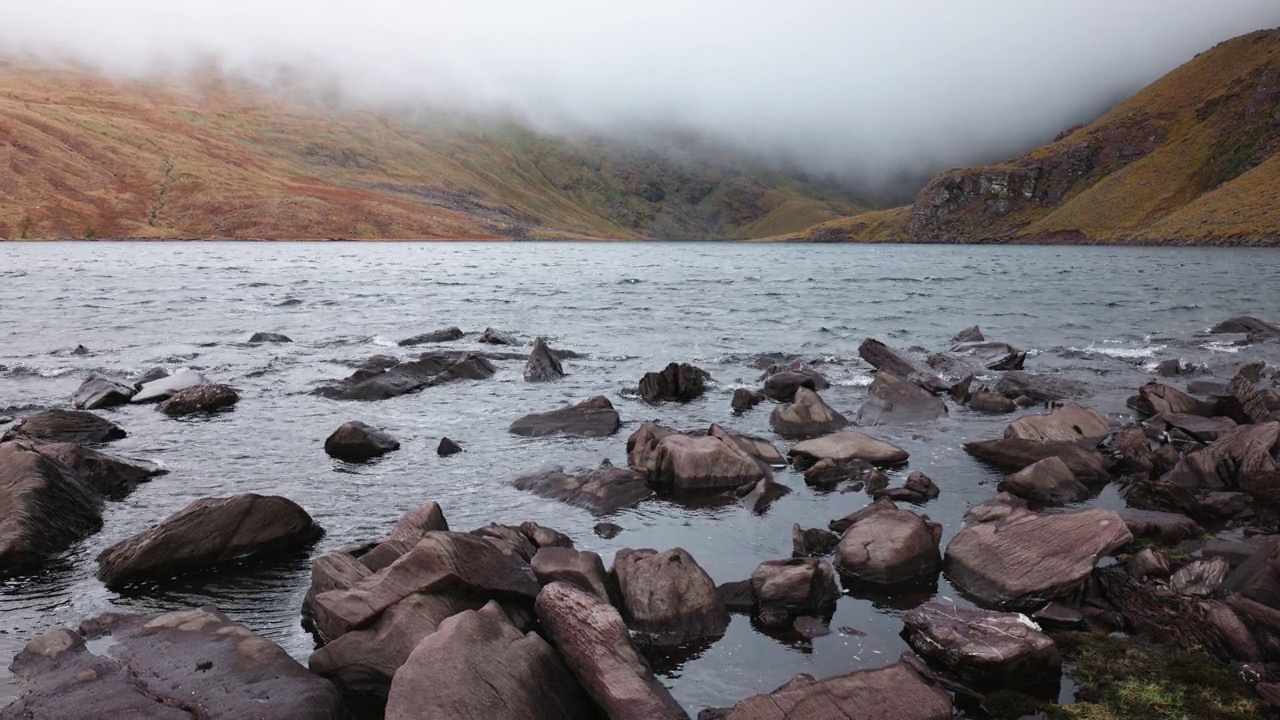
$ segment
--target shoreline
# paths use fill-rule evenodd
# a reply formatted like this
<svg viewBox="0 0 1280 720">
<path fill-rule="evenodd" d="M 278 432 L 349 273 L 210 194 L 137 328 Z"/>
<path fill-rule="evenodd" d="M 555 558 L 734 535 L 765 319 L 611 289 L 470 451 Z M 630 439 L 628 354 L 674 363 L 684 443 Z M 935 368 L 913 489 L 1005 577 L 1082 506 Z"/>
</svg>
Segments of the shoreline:
<svg viewBox="0 0 1280 720">
<path fill-rule="evenodd" d="M 1149 247 L 1262 248 L 1280 248 L 1280 236 L 1263 239 L 1169 240 L 1165 241 L 1133 240 L 1066 239 L 1050 237 L 1030 238 L 980 238 L 964 241 L 915 239 L 863 241 L 830 241 L 794 238 L 631 239 L 576 237 L 527 239 L 495 236 L 466 238 L 441 237 L 429 238 L 236 238 L 229 237 L 193 238 L 170 237 L 55 238 L 0 239 L 0 243 L 29 244 L 54 243 L 335 243 L 467 243 L 522 244 L 531 243 L 552 244 L 575 243 L 610 244 L 676 244 L 699 243 L 734 244 L 863 245 L 1049 246 L 1068 247 L 1072 246 Z"/>
</svg>

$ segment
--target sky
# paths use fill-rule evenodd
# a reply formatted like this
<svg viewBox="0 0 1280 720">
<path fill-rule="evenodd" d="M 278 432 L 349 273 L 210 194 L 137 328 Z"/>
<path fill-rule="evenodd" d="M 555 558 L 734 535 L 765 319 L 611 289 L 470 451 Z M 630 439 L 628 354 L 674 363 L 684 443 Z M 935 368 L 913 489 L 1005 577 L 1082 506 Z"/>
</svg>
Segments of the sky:
<svg viewBox="0 0 1280 720">
<path fill-rule="evenodd" d="M 669 129 L 689 132 L 821 174 L 868 182 L 1007 157 L 1047 140 L 1071 125 L 1088 121 L 1144 85 L 1222 40 L 1257 29 L 1280 26 L 1280 0 L 930 0 L 868 1 L 660 0 L 416 0 L 0 0 L 0 53 L 74 60 L 123 77 L 172 74 L 209 63 L 266 83 L 286 66 L 341 88 L 343 95 L 363 103 L 430 106 L 515 116 L 545 130 L 635 133 Z"/>
</svg>

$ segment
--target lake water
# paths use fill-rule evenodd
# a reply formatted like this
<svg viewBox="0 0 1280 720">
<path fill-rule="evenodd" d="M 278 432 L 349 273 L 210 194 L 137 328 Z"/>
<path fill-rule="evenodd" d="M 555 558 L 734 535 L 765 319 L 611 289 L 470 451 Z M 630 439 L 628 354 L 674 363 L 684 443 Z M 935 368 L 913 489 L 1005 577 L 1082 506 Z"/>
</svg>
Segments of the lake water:
<svg viewBox="0 0 1280 720">
<path fill-rule="evenodd" d="M 279 643 L 304 664 L 314 644 L 299 622 L 299 607 L 309 580 L 309 561 L 283 561 L 209 581 L 186 581 L 120 595 L 95 580 L 96 554 L 201 497 L 251 492 L 290 496 L 328 530 L 315 553 L 384 536 L 402 513 L 430 499 L 440 503 L 453 529 L 532 520 L 559 530 L 609 561 L 621 547 L 687 548 L 717 583 L 747 578 L 760 561 L 790 556 L 792 523 L 817 528 L 870 502 L 864 493 L 817 493 L 790 469 L 777 477 L 795 490 L 758 516 L 725 497 L 691 507 L 655 500 L 606 518 L 626 529 L 611 541 L 594 536 L 592 514 L 511 488 L 512 477 L 553 463 L 570 467 L 625 463 L 625 438 L 647 419 L 682 428 L 714 423 L 770 438 L 768 403 L 736 418 L 728 405 L 734 387 L 760 385 L 754 355 L 781 352 L 824 361 L 833 386 L 823 398 L 852 418 L 872 376 L 855 350 L 869 336 L 901 348 L 945 349 L 956 331 L 977 323 L 989 337 L 1031 351 L 1026 369 L 1085 380 L 1093 390 L 1084 402 L 1113 417 L 1128 417 L 1123 399 L 1151 376 L 1154 362 L 1176 356 L 1223 378 L 1248 359 L 1278 360 L 1275 344 L 1241 348 L 1202 333 L 1216 321 L 1247 312 L 1275 321 L 1280 313 L 1280 263 L 1274 250 L 1169 248 L 679 244 L 224 243 L 0 244 L 0 416 L 69 403 L 70 395 L 91 370 L 131 379 L 152 366 L 191 367 L 242 391 L 234 413 L 176 422 L 143 405 L 100 411 L 130 433 L 107 451 L 162 462 L 171 472 L 106 507 L 103 529 L 35 575 L 8 578 L 0 586 L 0 657 L 8 658 L 42 630 L 110 610 L 158 611 L 210 603 Z M 664 681 L 691 712 L 773 689 L 801 671 L 820 677 L 887 664 L 906 649 L 898 615 L 924 597 L 863 597 L 843 596 L 831 626 L 844 630 L 810 641 L 769 638 L 738 616 L 720 641 L 654 659 Z M 435 348 L 482 349 L 475 339 L 489 326 L 587 356 L 566 362 L 567 378 L 543 385 L 523 382 L 521 362 L 500 362 L 497 376 L 372 403 L 330 401 L 307 393 L 373 354 L 416 355 L 394 341 L 451 324 L 464 328 L 468 339 Z M 985 417 L 956 407 L 942 422 L 868 430 L 912 452 L 911 464 L 891 474 L 896 486 L 909 470 L 922 470 L 941 487 L 942 495 L 917 510 L 944 524 L 944 546 L 968 507 L 991 497 L 1001 476 L 967 457 L 962 442 L 999 437 L 1011 417 Z M 521 439 L 505 432 L 512 419 L 597 394 L 610 396 L 625 422 L 621 433 L 608 439 Z M 648 406 L 628 394 L 643 374 L 672 362 L 694 362 L 715 379 L 706 396 L 687 405 Z M 322 441 L 337 425 L 356 418 L 383 428 L 403 442 L 401 451 L 356 467 L 326 457 Z M 250 346 L 244 341 L 255 331 L 284 332 L 293 344 Z M 442 460 L 434 449 L 446 434 L 467 451 Z M 0 678 L 0 705 L 17 692 L 8 674 Z M 1114 490 L 1106 490 L 1089 505 L 1119 506 Z M 936 594 L 963 602 L 943 577 Z"/>
</svg>

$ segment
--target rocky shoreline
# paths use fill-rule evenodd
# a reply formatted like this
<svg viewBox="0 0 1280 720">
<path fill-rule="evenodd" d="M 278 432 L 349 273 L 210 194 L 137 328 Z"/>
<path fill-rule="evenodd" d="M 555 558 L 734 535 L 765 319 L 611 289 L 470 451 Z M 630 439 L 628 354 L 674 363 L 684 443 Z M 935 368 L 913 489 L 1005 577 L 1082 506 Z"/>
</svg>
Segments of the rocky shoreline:
<svg viewBox="0 0 1280 720">
<path fill-rule="evenodd" d="M 1081 383 L 1025 369 L 1027 354 L 969 328 L 943 353 L 904 352 L 869 338 L 858 352 L 877 372 L 863 407 L 851 418 L 825 403 L 822 366 L 799 361 L 767 365 L 759 385 L 735 392 L 734 409 L 745 413 L 769 399 L 769 428 L 790 447 L 716 426 L 682 430 L 644 422 L 626 440 L 627 466 L 545 470 L 517 477 L 515 487 L 605 515 L 659 497 L 726 492 L 757 513 L 793 489 L 777 482 L 774 471 L 792 465 L 813 488 L 867 493 L 868 505 L 824 528 L 793 528 L 793 557 L 764 557 L 749 578 L 717 586 L 686 548 L 623 549 L 606 562 L 555 529 L 529 523 L 453 531 L 433 501 L 410 512 L 384 537 L 316 557 L 302 614 L 319 647 L 304 668 L 273 644 L 209 608 L 150 616 L 109 614 L 35 637 L 12 663 L 25 694 L 0 717 L 91 716 L 109 711 L 158 716 L 342 717 L 351 712 L 395 717 L 686 717 L 645 661 L 646 648 L 715 642 L 736 612 L 765 632 L 827 634 L 840 590 L 929 589 L 944 574 L 968 602 L 928 601 L 903 615 L 903 635 L 914 651 L 887 666 L 819 679 L 801 675 L 782 687 L 699 717 L 844 717 L 849 706 L 869 718 L 951 718 L 957 706 L 972 716 L 997 716 L 985 701 L 997 693 L 1056 686 L 1064 664 L 1053 635 L 1062 629 L 1128 633 L 1203 651 L 1249 678 L 1262 708 L 1280 698 L 1280 401 L 1277 370 L 1246 358 L 1231 377 L 1195 377 L 1184 392 L 1172 386 L 1184 370 L 1177 360 L 1158 369 L 1167 379 L 1134 389 L 1131 420 L 1109 418 L 1072 401 L 1087 394 Z M 7 573 L 36 566 L 98 530 L 103 503 L 118 500 L 161 469 L 99 450 L 126 431 L 87 410 L 47 409 L 17 418 L 0 440 L 0 558 Z M 233 573 L 263 557 L 307 552 L 324 531 L 294 499 L 249 494 L 201 500 L 101 553 L 98 577 L 109 587 L 134 587 L 194 572 Z M 993 498 L 969 509 L 964 526 L 943 548 L 942 529 L 923 512 L 939 493 L 935 481 L 917 470 L 894 488 L 883 471 L 910 463 L 908 452 L 876 437 L 884 428 L 933 422 L 955 411 L 1012 414 L 1018 407 L 1042 410 L 1010 421 L 1003 437 L 964 445 L 969 455 L 1007 474 Z M 539 337 L 530 353 L 428 351 L 408 360 L 375 355 L 352 375 L 315 390 L 320 397 L 362 403 L 493 376 L 495 362 L 526 360 L 527 382 L 555 380 L 572 354 L 554 351 Z M 171 418 L 234 412 L 239 392 L 190 371 L 129 381 L 89 376 L 73 400 L 81 409 L 150 401 Z M 606 437 L 620 430 L 619 413 L 604 396 L 519 419 L 510 430 L 524 437 Z M 673 364 L 640 378 L 635 393 L 655 408 L 699 399 L 708 377 L 693 365 Z M 324 450 L 347 461 L 365 462 L 400 446 L 375 427 L 354 421 L 336 430 Z M 1214 328 L 1243 347 L 1280 342 L 1280 327 L 1242 316 Z M 1119 488 L 1123 511 L 1073 506 L 1104 485 Z M 1200 542 L 1208 526 L 1241 528 L 1246 540 Z M 457 339 L 448 329 L 405 340 L 404 346 Z M 507 333 L 485 331 L 488 346 L 513 343 Z M 251 342 L 289 342 L 264 335 Z"/>
</svg>

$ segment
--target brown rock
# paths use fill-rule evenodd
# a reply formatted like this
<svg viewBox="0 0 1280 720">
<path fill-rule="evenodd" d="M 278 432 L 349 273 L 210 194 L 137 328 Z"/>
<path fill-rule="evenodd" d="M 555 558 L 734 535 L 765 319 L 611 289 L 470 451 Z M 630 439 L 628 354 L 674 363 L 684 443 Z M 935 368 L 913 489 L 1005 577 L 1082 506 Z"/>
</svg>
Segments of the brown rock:
<svg viewBox="0 0 1280 720">
<path fill-rule="evenodd" d="M 962 608 L 939 602 L 929 602 L 904 614 L 904 634 L 909 644 L 922 655 L 939 662 L 964 681 L 986 683 L 1002 687 L 1056 683 L 1061 675 L 1062 660 L 1053 640 L 1023 615 Z"/>
<path fill-rule="evenodd" d="M 1146 416 L 1169 413 L 1197 415 L 1209 417 L 1213 415 L 1211 406 L 1168 386 L 1156 383 L 1149 383 L 1138 389 L 1138 395 L 1128 399 L 1127 405 Z"/>
<path fill-rule="evenodd" d="M 1038 442 L 1078 442 L 1082 440 L 1100 441 L 1111 432 L 1106 419 L 1095 411 L 1081 406 L 1075 403 L 1068 403 L 1046 415 L 1036 415 L 1019 418 L 1009 425 L 1004 434 L 1004 438 L 1016 438 Z"/>
<path fill-rule="evenodd" d="M 1128 508 L 1124 508 L 1117 512 L 1133 536 L 1153 539 L 1163 544 L 1175 544 L 1183 540 L 1199 538 L 1204 532 L 1194 520 L 1178 513 Z"/>
<path fill-rule="evenodd" d="M 877 490 L 872 492 L 872 497 L 878 499 L 882 497 L 897 502 L 923 503 L 936 498 L 940 494 L 940 490 L 930 478 L 921 472 L 913 471 L 906 480 L 903 487 L 899 488 Z"/>
<path fill-rule="evenodd" d="M 508 431 L 512 434 L 529 437 L 542 437 L 552 435 L 563 435 L 573 437 L 606 437 L 615 433 L 621 425 L 620 417 L 608 399 L 602 396 L 594 396 L 580 403 L 548 412 L 528 415 L 513 422 Z"/>
<path fill-rule="evenodd" d="M 758 618 L 764 626 L 789 626 L 794 617 L 800 615 L 823 615 L 833 610 L 840 595 L 835 580 L 835 573 L 828 561 L 811 558 L 793 558 L 785 560 L 765 561 L 751 575 L 751 582 L 759 613 Z"/>
<path fill-rule="evenodd" d="M 561 547 L 543 547 L 538 550 L 531 562 L 531 568 L 539 583 L 544 586 L 554 582 L 564 582 L 596 595 L 600 600 L 614 604 L 619 603 L 618 592 L 610 576 L 605 570 L 602 559 L 597 553 Z"/>
<path fill-rule="evenodd" d="M 1087 386 L 1080 382 L 1054 376 L 1033 374 L 1020 371 L 1011 371 L 1003 374 L 996 385 L 995 392 L 1011 399 L 1026 397 L 1038 403 L 1056 401 L 1083 395 L 1087 392 Z"/>
<path fill-rule="evenodd" d="M 1239 374 L 1231 380 L 1226 389 L 1226 394 L 1216 399 L 1215 411 L 1241 424 L 1257 424 L 1272 421 L 1272 415 L 1263 397 L 1253 383 Z"/>
<path fill-rule="evenodd" d="M 627 440 L 628 461 L 632 468 L 643 474 L 651 485 L 668 486 L 684 489 L 736 488 L 748 483 L 756 483 L 771 475 L 769 468 L 745 452 L 731 439 L 709 435 L 694 436 L 682 434 L 646 423 Z"/>
<path fill-rule="evenodd" d="M 91 373 L 76 391 L 72 398 L 74 406 L 78 409 L 91 410 L 127 404 L 136 392 L 135 388 L 122 382 L 111 379 L 97 373 Z"/>
<path fill-rule="evenodd" d="M 1280 610 L 1280 537 L 1272 537 L 1255 552 L 1251 557 L 1229 574 L 1223 584 L 1222 589 L 1224 595 L 1235 593 L 1242 597 L 1273 609 Z"/>
<path fill-rule="evenodd" d="M 1103 483 L 1110 479 L 1100 452 L 1089 450 L 1072 443 L 1049 442 L 1042 443 L 1019 439 L 1007 439 L 965 443 L 964 450 L 974 457 L 1000 469 L 1013 472 L 1019 471 L 1043 459 L 1056 456 L 1066 464 L 1078 481 L 1086 483 Z"/>
<path fill-rule="evenodd" d="M 239 394 L 235 389 L 223 384 L 205 384 L 180 391 L 157 405 L 157 410 L 171 417 L 181 417 L 195 414 L 219 412 L 230 409 L 237 404 L 240 398 Z"/>
<path fill-rule="evenodd" d="M 664 645 L 678 645 L 695 639 L 722 636 L 728 623 L 728 614 L 717 596 L 715 583 L 686 551 L 678 547 L 661 553 L 652 549 L 633 550 L 628 548 L 617 552 L 612 570 L 621 596 L 623 613 L 629 624 L 640 636 L 645 644 Z"/>
<path fill-rule="evenodd" d="M 667 401 L 688 402 L 701 396 L 705 391 L 705 380 L 708 376 L 704 371 L 692 365 L 685 363 L 680 364 L 670 363 L 665 369 L 659 372 L 646 373 L 641 380 L 637 391 L 640 397 L 647 402 L 652 403 Z"/>
<path fill-rule="evenodd" d="M 753 696 L 737 703 L 725 717 L 729 720 L 783 720 L 790 718 L 881 720 L 949 720 L 952 716 L 952 699 L 945 691 L 927 682 L 907 664 L 900 662 L 883 668 L 859 671 L 820 680 L 802 674 L 770 694 Z"/>
<path fill-rule="evenodd" d="M 1088 497 L 1089 490 L 1076 479 L 1070 468 L 1058 456 L 1051 456 L 1038 461 L 1000 482 L 997 488 L 1028 500 L 1047 505 L 1062 505 L 1082 500 Z"/>
<path fill-rule="evenodd" d="M 829 555 L 834 551 L 840 540 L 839 536 L 832 532 L 824 529 L 802 529 L 799 524 L 793 524 L 792 534 L 793 540 L 793 557 L 816 557 Z"/>
<path fill-rule="evenodd" d="M 529 382 L 539 382 L 557 379 L 565 375 L 562 365 L 548 346 L 542 337 L 537 337 L 535 341 L 524 370 L 524 379 Z"/>
<path fill-rule="evenodd" d="M 41 454 L 31 441 L 0 442 L 0 575 L 38 566 L 46 559 L 99 529 L 102 523 L 103 497 L 83 479 L 66 466 Z"/>
<path fill-rule="evenodd" d="M 46 443 L 30 446 L 37 452 L 68 467 L 97 492 L 110 499 L 120 499 L 128 495 L 138 485 L 160 475 L 167 474 L 167 470 L 152 462 L 110 455 L 73 443 Z"/>
<path fill-rule="evenodd" d="M 88 412 L 76 410 L 55 410 L 41 411 L 21 418 L 8 428 L 0 438 L 0 442 L 24 438 L 49 442 L 65 442 L 81 444 L 92 444 L 108 442 L 126 437 L 126 432 L 115 424 Z"/>
<path fill-rule="evenodd" d="M 868 391 L 869 397 L 859 410 L 857 418 L 860 425 L 871 426 L 908 423 L 929 422 L 947 416 L 947 409 L 944 402 L 919 386 L 883 370 L 877 374 Z"/>
<path fill-rule="evenodd" d="M 736 388 L 731 401 L 731 407 L 735 414 L 739 414 L 743 413 L 753 408 L 766 398 L 762 393 L 752 391 L 746 388 Z"/>
<path fill-rule="evenodd" d="M 520 476 L 513 481 L 514 487 L 585 509 L 596 515 L 606 515 L 623 508 L 633 507 L 653 495 L 644 475 L 631 469 L 604 465 L 592 470 L 579 469 L 572 474 L 565 473 L 563 469 L 557 466 L 529 475 Z"/>
<path fill-rule="evenodd" d="M 868 338 L 859 346 L 859 356 L 879 371 L 886 372 L 914 383 L 931 393 L 939 393 L 947 391 L 950 386 L 935 375 L 918 367 L 878 340 Z"/>
<path fill-rule="evenodd" d="M 388 434 L 378 429 L 359 421 L 348 421 L 334 431 L 325 441 L 324 448 L 328 455 L 335 458 L 352 462 L 362 462 L 399 449 L 401 444 Z"/>
<path fill-rule="evenodd" d="M 938 547 L 942 531 L 941 526 L 909 511 L 899 509 L 889 500 L 879 500 L 847 519 L 851 521 L 836 550 L 836 566 L 844 578 L 858 583 L 881 586 L 888 586 L 910 583 L 929 583 L 936 579 L 941 559 Z"/>
<path fill-rule="evenodd" d="M 794 446 L 788 453 L 797 469 L 803 470 L 823 459 L 829 459 L 837 463 L 843 464 L 858 460 L 881 466 L 896 465 L 907 461 L 909 454 L 900 448 L 857 432 L 846 431 L 802 442 Z"/>
<path fill-rule="evenodd" d="M 989 414 L 1007 414 L 1013 412 L 1018 408 L 1012 400 L 1001 395 L 983 390 L 979 390 L 970 396 L 967 405 L 971 410 Z"/>
<path fill-rule="evenodd" d="M 770 415 L 770 425 L 776 433 L 785 438 L 808 438 L 836 432 L 848 426 L 848 420 L 825 403 L 817 393 L 801 387 L 797 391 L 794 403 L 778 405 Z"/>
<path fill-rule="evenodd" d="M 1151 577 L 1164 578 L 1170 575 L 1170 566 L 1165 556 L 1155 549 L 1148 547 L 1141 550 L 1130 558 L 1126 567 L 1130 575 L 1140 580 Z"/>
</svg>

